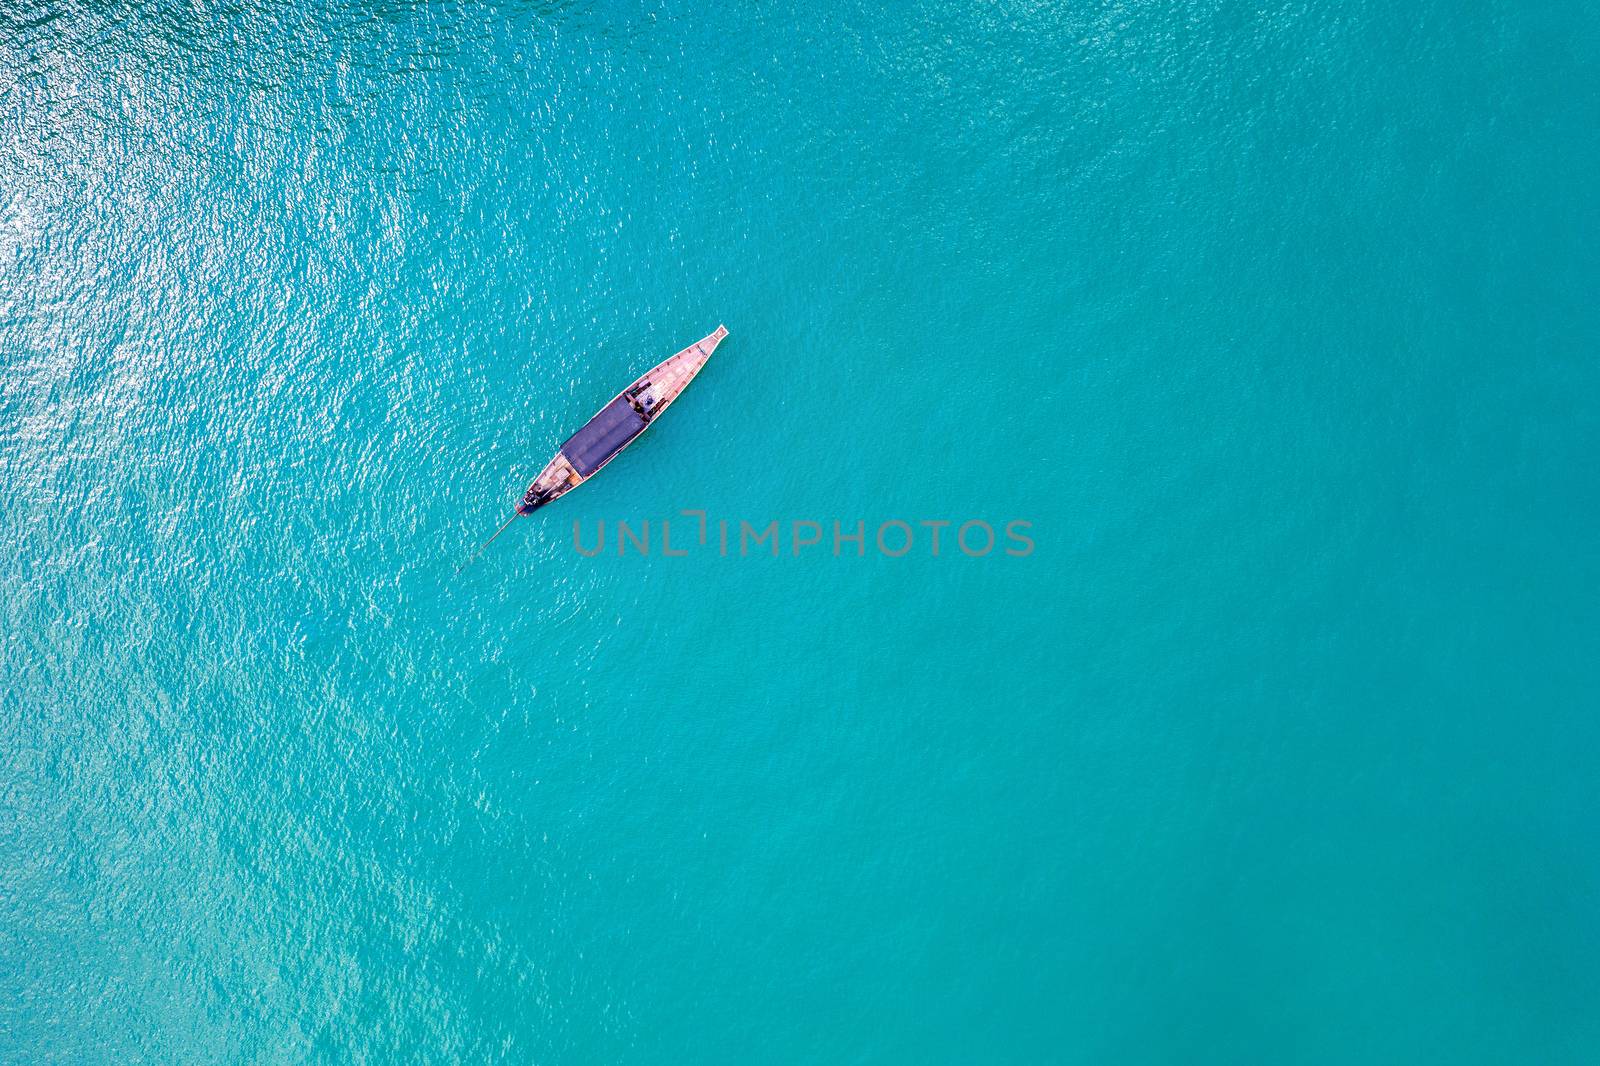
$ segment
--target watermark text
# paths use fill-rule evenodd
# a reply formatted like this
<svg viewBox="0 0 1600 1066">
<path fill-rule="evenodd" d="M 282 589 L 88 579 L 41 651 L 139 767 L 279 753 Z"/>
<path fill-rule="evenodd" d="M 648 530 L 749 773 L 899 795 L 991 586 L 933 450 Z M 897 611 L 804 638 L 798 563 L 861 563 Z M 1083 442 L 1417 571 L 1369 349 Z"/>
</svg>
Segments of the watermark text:
<svg viewBox="0 0 1600 1066">
<path fill-rule="evenodd" d="M 713 554 L 719 557 L 790 556 L 866 557 L 870 551 L 887 558 L 952 554 L 973 558 L 993 556 L 1028 557 L 1036 550 L 1030 520 L 1014 519 L 996 525 L 980 518 L 957 522 L 951 519 L 886 519 L 870 529 L 865 518 L 850 523 L 809 519 L 755 523 L 745 519 L 711 519 L 705 510 L 684 510 L 674 519 L 612 522 L 598 520 L 589 529 L 581 520 L 573 520 L 573 549 L 582 556 L 593 557 L 603 554 L 678 557 Z"/>
</svg>

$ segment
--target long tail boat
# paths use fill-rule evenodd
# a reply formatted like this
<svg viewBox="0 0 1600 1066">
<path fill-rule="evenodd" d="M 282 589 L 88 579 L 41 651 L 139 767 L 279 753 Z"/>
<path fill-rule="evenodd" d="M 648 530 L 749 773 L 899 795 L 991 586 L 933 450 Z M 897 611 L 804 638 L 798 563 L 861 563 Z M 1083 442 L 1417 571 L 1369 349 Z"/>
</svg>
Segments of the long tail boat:
<svg viewBox="0 0 1600 1066">
<path fill-rule="evenodd" d="M 458 574 L 521 516 L 534 513 L 593 476 L 645 430 L 683 391 L 729 332 L 720 324 L 716 331 L 665 360 L 634 381 L 562 444 L 561 448 L 533 482 L 510 518 L 457 569 Z"/>
<path fill-rule="evenodd" d="M 649 427 L 683 391 L 729 332 L 720 324 L 716 331 L 665 360 L 631 383 L 568 439 L 532 483 L 516 509 L 518 515 L 532 514 L 592 477 Z"/>
</svg>

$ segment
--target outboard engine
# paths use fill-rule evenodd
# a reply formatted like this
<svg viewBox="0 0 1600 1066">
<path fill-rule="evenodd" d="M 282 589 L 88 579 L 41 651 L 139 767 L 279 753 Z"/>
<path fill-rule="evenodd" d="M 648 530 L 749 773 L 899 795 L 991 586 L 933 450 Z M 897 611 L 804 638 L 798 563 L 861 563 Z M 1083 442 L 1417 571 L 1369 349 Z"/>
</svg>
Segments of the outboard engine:
<svg viewBox="0 0 1600 1066">
<path fill-rule="evenodd" d="M 527 515 L 532 513 L 550 501 L 553 495 L 547 492 L 541 492 L 536 486 L 530 488 L 516 508 L 518 514 Z"/>
</svg>

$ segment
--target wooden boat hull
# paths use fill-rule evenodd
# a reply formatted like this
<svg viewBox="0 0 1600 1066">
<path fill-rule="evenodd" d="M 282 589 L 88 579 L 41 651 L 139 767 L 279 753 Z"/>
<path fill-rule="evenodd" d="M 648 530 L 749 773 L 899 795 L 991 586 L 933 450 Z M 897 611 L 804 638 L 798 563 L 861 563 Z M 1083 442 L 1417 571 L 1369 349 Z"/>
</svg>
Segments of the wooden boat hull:
<svg viewBox="0 0 1600 1066">
<path fill-rule="evenodd" d="M 639 436 L 672 404 L 703 366 L 729 331 L 720 324 L 717 330 L 660 363 L 628 385 L 565 443 L 532 483 L 517 508 L 518 514 L 531 514 L 591 478 Z"/>
</svg>

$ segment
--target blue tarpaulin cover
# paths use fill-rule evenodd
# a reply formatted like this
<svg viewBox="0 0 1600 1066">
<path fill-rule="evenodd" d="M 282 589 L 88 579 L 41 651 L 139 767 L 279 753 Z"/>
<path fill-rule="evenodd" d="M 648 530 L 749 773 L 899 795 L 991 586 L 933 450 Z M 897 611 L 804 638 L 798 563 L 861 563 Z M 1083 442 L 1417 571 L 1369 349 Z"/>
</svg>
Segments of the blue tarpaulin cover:
<svg viewBox="0 0 1600 1066">
<path fill-rule="evenodd" d="M 634 410 L 626 398 L 619 397 L 604 408 L 576 433 L 564 443 L 561 450 L 582 477 L 589 476 L 644 429 L 647 423 Z"/>
</svg>

